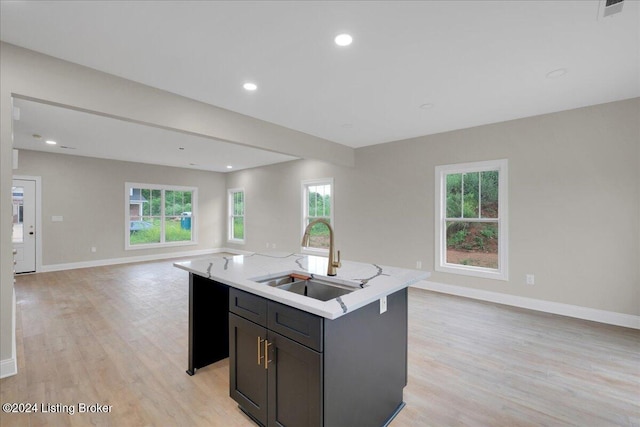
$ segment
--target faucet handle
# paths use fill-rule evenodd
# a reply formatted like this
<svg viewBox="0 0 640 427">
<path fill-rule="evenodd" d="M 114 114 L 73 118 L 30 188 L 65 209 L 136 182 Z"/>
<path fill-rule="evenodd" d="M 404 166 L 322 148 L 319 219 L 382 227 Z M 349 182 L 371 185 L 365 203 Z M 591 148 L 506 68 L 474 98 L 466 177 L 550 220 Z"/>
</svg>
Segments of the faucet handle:
<svg viewBox="0 0 640 427">
<path fill-rule="evenodd" d="M 333 262 L 333 266 L 336 267 L 341 267 L 340 256 L 340 250 L 337 250 L 337 260 Z"/>
</svg>

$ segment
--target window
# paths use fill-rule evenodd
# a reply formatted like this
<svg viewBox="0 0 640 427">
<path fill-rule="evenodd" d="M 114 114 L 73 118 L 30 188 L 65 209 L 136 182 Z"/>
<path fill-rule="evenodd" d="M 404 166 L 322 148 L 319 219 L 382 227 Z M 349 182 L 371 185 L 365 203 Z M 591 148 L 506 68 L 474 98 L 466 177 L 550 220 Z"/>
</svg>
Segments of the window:
<svg viewBox="0 0 640 427">
<path fill-rule="evenodd" d="M 508 280 L 507 267 L 508 256 L 507 241 L 507 160 L 492 161 L 440 166 L 436 167 L 436 251 L 436 260 L 435 269 L 438 271 L 504 280 Z"/>
<path fill-rule="evenodd" d="M 333 179 L 329 178 L 328 179 L 305 181 L 302 182 L 303 215 L 302 234 L 309 223 L 317 219 L 325 219 L 333 226 Z M 313 225 L 310 234 L 309 246 L 303 248 L 309 251 L 328 252 L 329 244 L 329 229 L 322 223 Z"/>
<path fill-rule="evenodd" d="M 177 246 L 197 243 L 195 223 L 195 215 L 197 207 L 197 189 L 190 187 L 162 186 L 150 184 L 125 183 L 125 249 L 137 249 L 161 246 Z"/>
<path fill-rule="evenodd" d="M 229 227 L 228 232 L 228 240 L 231 242 L 240 243 L 244 243 L 245 237 L 245 202 L 243 189 L 230 189 L 228 192 Z"/>
</svg>

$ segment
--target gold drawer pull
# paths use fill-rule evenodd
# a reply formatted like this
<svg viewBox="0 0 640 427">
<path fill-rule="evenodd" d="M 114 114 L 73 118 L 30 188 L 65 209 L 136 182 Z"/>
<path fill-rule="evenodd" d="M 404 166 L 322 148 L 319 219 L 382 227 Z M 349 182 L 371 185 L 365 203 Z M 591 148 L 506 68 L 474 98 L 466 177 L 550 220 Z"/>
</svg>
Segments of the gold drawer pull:
<svg viewBox="0 0 640 427">
<path fill-rule="evenodd" d="M 262 356 L 261 355 L 261 345 L 263 341 L 267 341 L 266 340 L 262 340 L 260 336 L 258 336 L 257 339 L 257 364 L 260 365 L 261 365 L 261 359 L 264 357 Z M 266 345 L 265 348 L 266 350 Z"/>
<path fill-rule="evenodd" d="M 273 343 L 269 343 L 265 338 L 264 342 L 265 344 L 264 349 L 264 353 L 265 363 L 264 365 L 265 369 L 268 369 L 268 363 L 272 361 L 273 360 L 268 359 L 268 349 L 272 344 Z"/>
</svg>

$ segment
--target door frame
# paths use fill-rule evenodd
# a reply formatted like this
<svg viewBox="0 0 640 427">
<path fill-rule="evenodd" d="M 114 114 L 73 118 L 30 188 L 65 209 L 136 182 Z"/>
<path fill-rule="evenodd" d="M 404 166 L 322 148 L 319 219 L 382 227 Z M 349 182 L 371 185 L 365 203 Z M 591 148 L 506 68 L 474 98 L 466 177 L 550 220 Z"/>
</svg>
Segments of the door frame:
<svg viewBox="0 0 640 427">
<path fill-rule="evenodd" d="M 35 181 L 35 212 L 36 234 L 35 238 L 36 240 L 35 245 L 36 249 L 35 258 L 35 273 L 42 271 L 42 213 L 41 180 L 41 176 L 13 175 L 11 180 L 24 180 Z"/>
</svg>

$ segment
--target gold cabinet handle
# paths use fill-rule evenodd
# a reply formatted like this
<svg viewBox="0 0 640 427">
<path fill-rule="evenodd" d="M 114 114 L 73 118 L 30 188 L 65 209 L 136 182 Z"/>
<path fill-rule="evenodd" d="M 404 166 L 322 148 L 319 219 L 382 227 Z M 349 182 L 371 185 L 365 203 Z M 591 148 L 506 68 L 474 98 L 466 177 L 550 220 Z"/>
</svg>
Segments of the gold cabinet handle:
<svg viewBox="0 0 640 427">
<path fill-rule="evenodd" d="M 257 339 L 257 364 L 260 365 L 261 365 L 261 358 L 262 360 L 263 356 L 261 356 L 261 345 L 263 341 L 267 341 L 265 340 L 262 340 L 260 336 L 258 336 Z"/>
<path fill-rule="evenodd" d="M 269 343 L 265 338 L 264 343 L 264 357 L 265 361 L 264 366 L 265 369 L 268 369 L 268 363 L 272 361 L 273 360 L 268 359 L 268 347 L 272 345 L 272 343 Z"/>
</svg>

